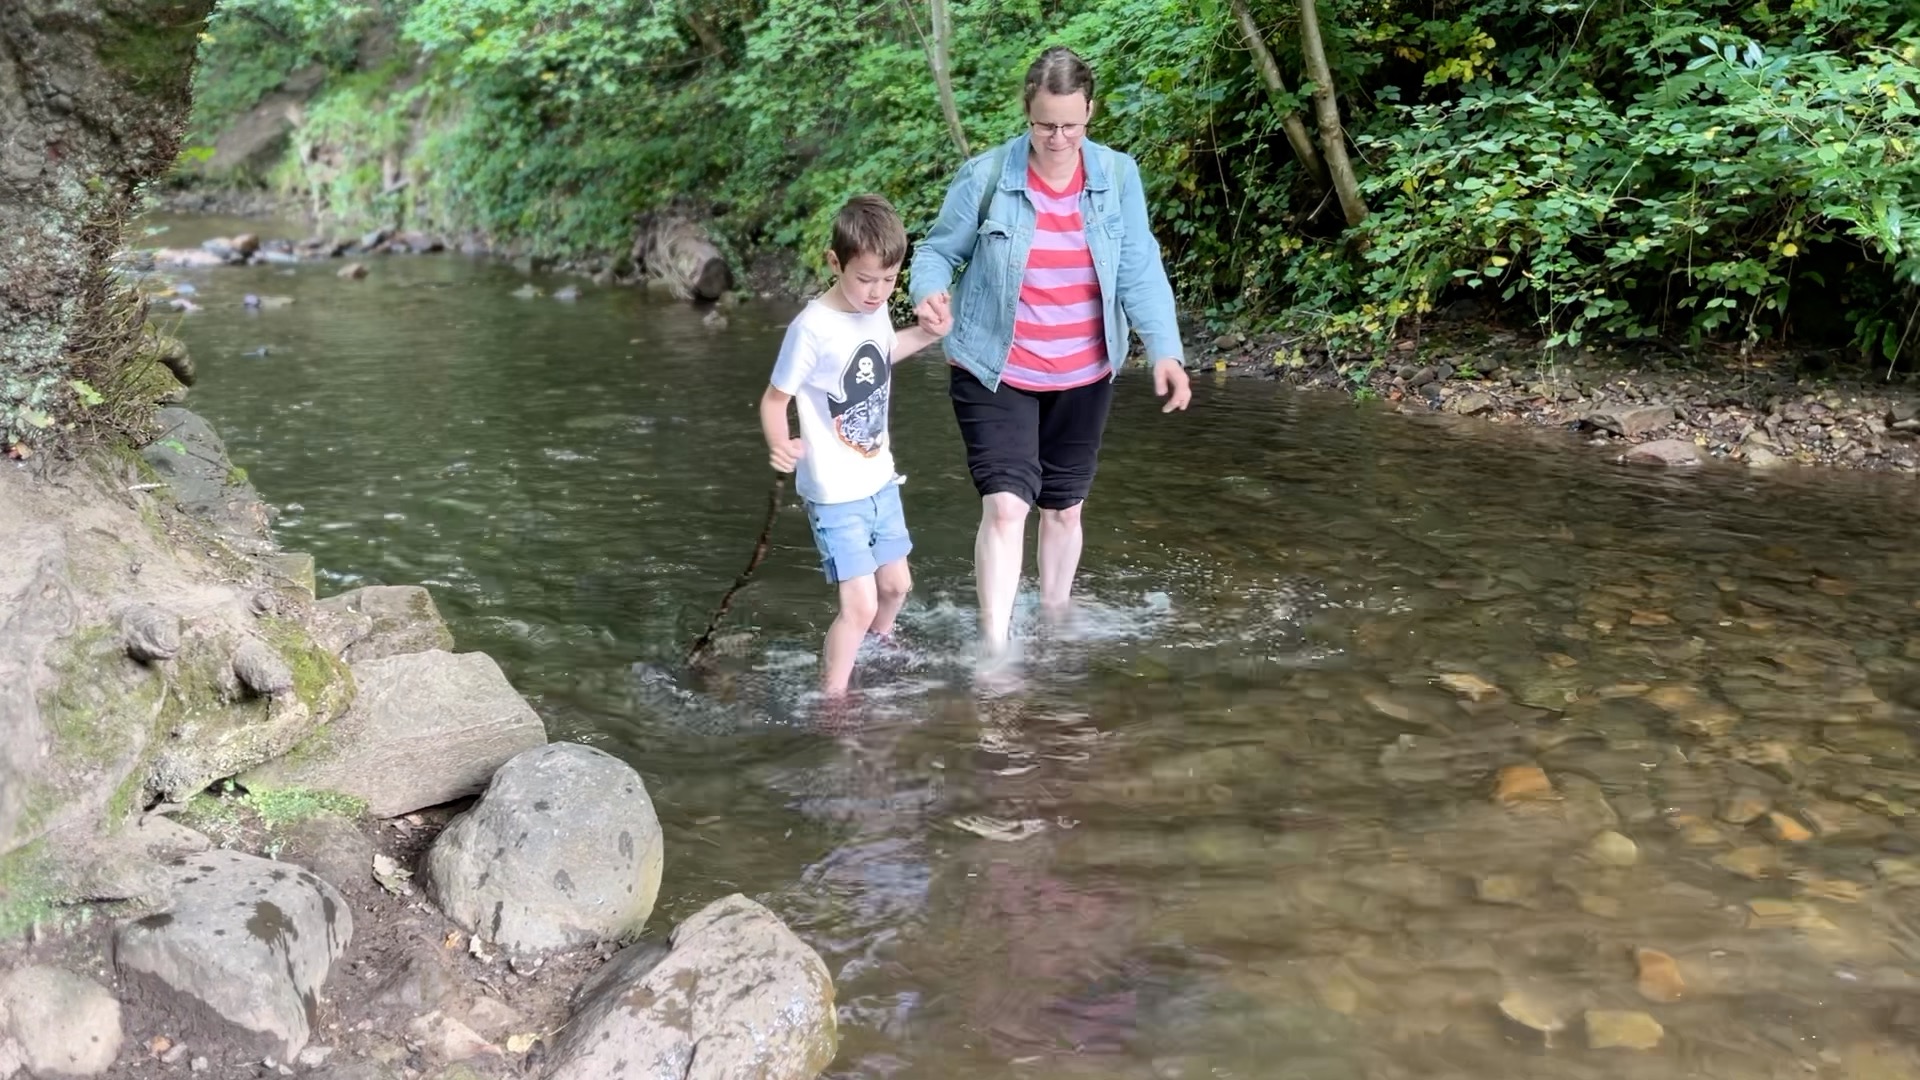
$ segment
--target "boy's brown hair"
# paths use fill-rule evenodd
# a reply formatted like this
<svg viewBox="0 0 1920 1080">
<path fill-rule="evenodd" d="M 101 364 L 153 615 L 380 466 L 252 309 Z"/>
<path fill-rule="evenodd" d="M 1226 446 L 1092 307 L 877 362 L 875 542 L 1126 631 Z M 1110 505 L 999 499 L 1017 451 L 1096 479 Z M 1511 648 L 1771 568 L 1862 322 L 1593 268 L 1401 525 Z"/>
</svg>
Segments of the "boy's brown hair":
<svg viewBox="0 0 1920 1080">
<path fill-rule="evenodd" d="M 871 254 L 877 257 L 883 267 L 894 267 L 903 263 L 907 254 L 908 240 L 904 226 L 897 212 L 886 199 L 877 195 L 862 195 L 850 199 L 834 219 L 831 249 L 843 269 L 859 254 Z"/>
</svg>

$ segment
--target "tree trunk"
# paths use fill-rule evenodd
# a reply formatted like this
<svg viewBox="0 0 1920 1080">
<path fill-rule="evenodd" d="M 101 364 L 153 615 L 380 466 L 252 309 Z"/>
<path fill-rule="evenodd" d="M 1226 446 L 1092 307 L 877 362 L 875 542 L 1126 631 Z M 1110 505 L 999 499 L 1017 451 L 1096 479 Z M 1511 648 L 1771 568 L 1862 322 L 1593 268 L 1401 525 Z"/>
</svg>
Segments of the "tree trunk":
<svg viewBox="0 0 1920 1080">
<path fill-rule="evenodd" d="M 929 49 L 931 66 L 942 108 L 953 141 L 963 161 L 971 156 L 967 139 L 960 120 L 952 87 L 948 51 L 951 30 L 946 0 L 930 0 L 931 41 Z"/>
<path fill-rule="evenodd" d="M 683 16 L 709 57 L 724 60 L 727 56 L 727 50 L 723 41 L 710 23 L 697 11 L 687 10 Z"/>
<path fill-rule="evenodd" d="M 0 449 L 19 457 L 58 437 L 76 406 L 75 378 L 79 342 L 96 357 L 138 337 L 142 325 L 114 308 L 108 262 L 118 247 L 139 186 L 162 175 L 174 163 L 190 103 L 190 82 L 197 42 L 215 0 L 5 0 L 0 3 L 0 218 L 0 374 Z"/>
<path fill-rule="evenodd" d="M 698 224 L 680 217 L 662 214 L 638 215 L 631 255 L 633 264 L 649 278 L 660 282 L 677 298 L 684 300 L 717 301 L 732 287 L 731 270 L 725 258 Z"/>
<path fill-rule="evenodd" d="M 1334 85 L 1318 22 L 1316 0 L 1299 0 L 1302 45 L 1308 73 L 1314 84 L 1313 94 L 1322 149 L 1334 188 L 1349 226 L 1358 225 L 1368 214 L 1358 188 L 1357 179 L 1347 154 Z"/>
<path fill-rule="evenodd" d="M 1262 77 L 1271 95 L 1277 99 L 1285 97 L 1289 92 L 1275 59 L 1267 47 L 1245 0 L 1232 0 L 1232 7 L 1243 36 L 1250 49 L 1254 66 Z M 1288 142 L 1305 169 L 1323 191 L 1330 187 L 1328 171 L 1298 111 L 1289 108 L 1282 116 L 1283 130 Z"/>
</svg>

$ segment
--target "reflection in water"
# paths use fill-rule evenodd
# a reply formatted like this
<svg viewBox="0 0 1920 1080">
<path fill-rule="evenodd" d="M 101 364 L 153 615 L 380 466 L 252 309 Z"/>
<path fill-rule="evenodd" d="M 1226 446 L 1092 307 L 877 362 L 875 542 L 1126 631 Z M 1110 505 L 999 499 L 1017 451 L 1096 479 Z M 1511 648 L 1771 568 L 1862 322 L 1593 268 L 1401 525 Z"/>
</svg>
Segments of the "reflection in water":
<svg viewBox="0 0 1920 1080">
<path fill-rule="evenodd" d="M 380 260 L 367 282 L 338 282 L 327 267 L 199 274 L 204 310 L 183 325 L 204 375 L 195 397 L 282 515 L 282 540 L 317 555 L 326 592 L 370 582 L 430 582 L 464 646 L 494 653 L 560 736 L 621 752 L 645 773 L 670 840 L 659 928 L 735 888 L 765 900 L 819 950 L 836 976 L 844 1024 L 836 1076 L 1351 1077 L 1855 1077 L 1916 1075 L 1920 772 L 1914 760 L 1920 633 L 1910 482 L 1892 477 L 1620 472 L 1557 433 L 1476 432 L 1247 383 L 1202 387 L 1191 415 L 1161 418 L 1139 375 L 1125 381 L 1089 514 L 1084 608 L 1072 626 L 1048 629 L 1027 613 L 1018 681 L 975 679 L 969 561 L 976 509 L 935 364 L 904 367 L 895 404 L 919 589 L 903 624 L 913 655 L 866 671 L 857 708 L 823 714 L 806 691 L 832 604 L 792 506 L 692 705 L 634 674 L 635 662 L 672 667 L 749 552 L 767 480 L 752 411 L 788 309 L 748 306 L 718 335 L 687 308 L 590 288 L 576 305 L 511 298 L 521 279 L 503 268 L 438 258 Z M 1546 783 L 1495 795 L 1501 769 L 1539 767 Z M 245 291 L 293 295 L 292 307 L 246 314 Z"/>
</svg>

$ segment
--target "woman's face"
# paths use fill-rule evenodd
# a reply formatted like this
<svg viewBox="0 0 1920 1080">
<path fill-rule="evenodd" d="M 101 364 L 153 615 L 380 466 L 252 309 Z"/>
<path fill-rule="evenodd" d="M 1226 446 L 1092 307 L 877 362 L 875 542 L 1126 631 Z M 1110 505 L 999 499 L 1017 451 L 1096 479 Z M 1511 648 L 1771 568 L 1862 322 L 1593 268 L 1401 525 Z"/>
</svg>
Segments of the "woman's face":
<svg viewBox="0 0 1920 1080">
<path fill-rule="evenodd" d="M 1092 102 L 1082 93 L 1059 95 L 1041 89 L 1034 94 L 1027 107 L 1033 149 L 1044 164 L 1064 164 L 1069 160 L 1076 160 L 1092 113 Z"/>
</svg>

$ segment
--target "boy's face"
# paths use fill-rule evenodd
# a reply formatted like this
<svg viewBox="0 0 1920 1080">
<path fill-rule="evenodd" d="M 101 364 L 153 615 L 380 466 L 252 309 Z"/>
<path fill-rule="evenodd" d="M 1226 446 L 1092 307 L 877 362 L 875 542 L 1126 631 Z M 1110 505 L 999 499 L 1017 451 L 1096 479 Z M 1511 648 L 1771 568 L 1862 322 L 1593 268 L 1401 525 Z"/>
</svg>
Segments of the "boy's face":
<svg viewBox="0 0 1920 1080">
<path fill-rule="evenodd" d="M 849 310 L 869 313 L 882 309 L 896 288 L 901 264 L 882 265 L 879 256 L 869 253 L 857 253 L 843 266 L 835 253 L 828 251 L 827 256 L 828 265 L 839 276 L 835 286 Z"/>
</svg>

